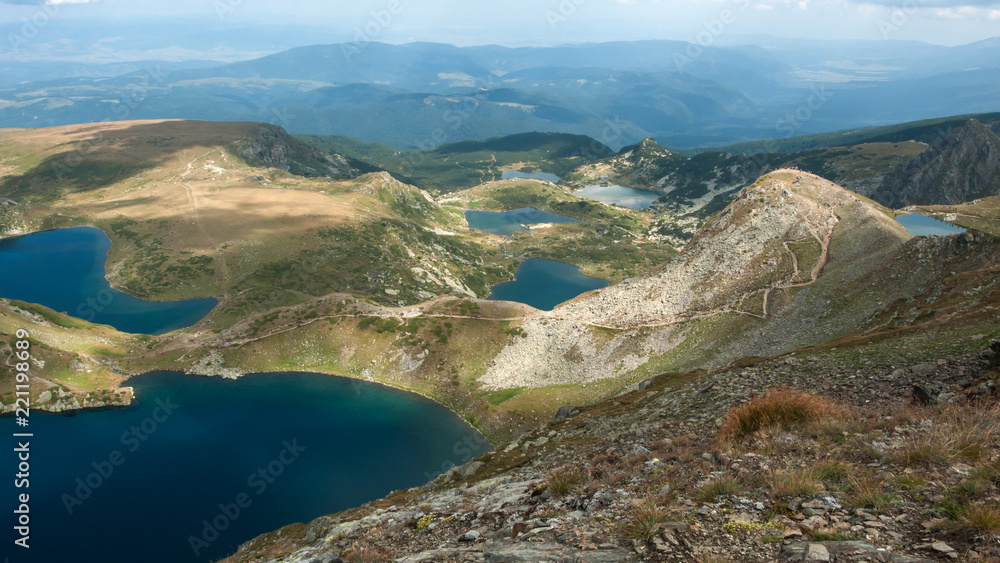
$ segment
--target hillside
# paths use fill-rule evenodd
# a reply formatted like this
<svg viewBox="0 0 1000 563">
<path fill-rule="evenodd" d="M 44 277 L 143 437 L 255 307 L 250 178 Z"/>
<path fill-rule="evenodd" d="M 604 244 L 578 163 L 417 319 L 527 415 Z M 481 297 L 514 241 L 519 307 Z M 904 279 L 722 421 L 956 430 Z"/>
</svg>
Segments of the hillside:
<svg viewBox="0 0 1000 563">
<path fill-rule="evenodd" d="M 113 284 L 142 298 L 164 299 L 214 296 L 223 299 L 211 321 L 222 328 L 250 314 L 337 291 L 356 293 L 385 303 L 415 303 L 439 295 L 486 296 L 489 281 L 507 278 L 507 267 L 480 266 L 488 251 L 450 233 L 465 222 L 439 207 L 427 193 L 397 181 L 385 173 L 361 173 L 371 168 L 343 157 L 319 152 L 270 125 L 181 121 L 112 123 L 34 130 L 0 131 L 0 156 L 3 160 L 0 196 L 15 203 L 4 207 L 9 233 L 90 224 L 106 231 L 113 243 L 107 271 Z M 182 268 L 194 259 L 203 265 L 197 268 Z"/>
<path fill-rule="evenodd" d="M 893 208 L 899 208 L 911 205 L 955 205 L 990 196 L 1000 195 L 1000 137 L 996 136 L 1000 128 L 1000 122 L 994 122 L 991 127 L 973 119 L 960 126 L 940 133 L 919 156 L 894 170 L 870 197 Z"/>
</svg>

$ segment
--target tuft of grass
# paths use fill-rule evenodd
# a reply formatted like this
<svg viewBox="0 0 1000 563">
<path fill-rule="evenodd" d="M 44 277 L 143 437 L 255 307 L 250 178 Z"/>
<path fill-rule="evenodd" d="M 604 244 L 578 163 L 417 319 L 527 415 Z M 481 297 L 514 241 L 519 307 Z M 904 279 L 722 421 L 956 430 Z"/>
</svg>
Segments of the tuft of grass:
<svg viewBox="0 0 1000 563">
<path fill-rule="evenodd" d="M 986 493 L 992 490 L 993 486 L 991 482 L 982 478 L 974 476 L 962 480 L 951 492 L 952 496 L 965 501 L 969 501 L 983 497 Z"/>
<path fill-rule="evenodd" d="M 903 490 L 915 490 L 921 488 L 926 485 L 926 481 L 922 476 L 915 474 L 906 474 L 897 476 L 892 480 L 896 486 Z"/>
<path fill-rule="evenodd" d="M 576 486 L 584 481 L 587 477 L 584 471 L 576 467 L 566 466 L 550 471 L 547 476 L 546 481 L 549 488 L 556 497 L 561 497 L 570 493 Z"/>
<path fill-rule="evenodd" d="M 382 546 L 374 546 L 359 542 L 355 542 L 341 554 L 342 559 L 347 563 L 381 563 L 394 560 L 395 554 L 387 548 Z"/>
<path fill-rule="evenodd" d="M 961 405 L 947 405 L 930 413 L 928 417 L 933 422 L 932 429 L 926 434 L 908 441 L 901 450 L 890 456 L 890 461 L 906 467 L 917 465 L 945 464 L 952 460 L 974 461 L 982 458 L 986 446 L 996 440 L 1000 426 L 1000 406 L 974 403 Z"/>
<path fill-rule="evenodd" d="M 885 490 L 885 483 L 879 475 L 861 475 L 848 478 L 849 493 L 847 497 L 848 504 L 861 508 L 869 508 L 879 511 L 889 504 L 894 500 L 894 496 Z"/>
<path fill-rule="evenodd" d="M 958 526 L 962 529 L 968 529 L 975 530 L 983 534 L 994 534 L 1000 531 L 1000 506 L 994 503 L 969 506 L 961 508 L 957 511 L 956 518 Z"/>
<path fill-rule="evenodd" d="M 650 540 L 660 529 L 663 523 L 668 521 L 668 512 L 664 509 L 651 502 L 647 502 L 638 505 L 633 508 L 624 527 L 624 531 L 629 538 L 635 539 Z"/>
<path fill-rule="evenodd" d="M 889 455 L 887 461 L 907 468 L 919 465 L 933 465 L 947 462 L 949 458 L 949 453 L 945 445 L 933 435 L 917 440 L 907 442 L 902 449 Z"/>
<path fill-rule="evenodd" d="M 786 430 L 796 425 L 824 420 L 843 411 L 840 407 L 826 398 L 785 387 L 773 389 L 743 405 L 730 410 L 720 432 L 720 438 L 725 442 L 737 441 L 764 429 L 778 427 Z"/>
<path fill-rule="evenodd" d="M 819 542 L 832 541 L 830 542 L 853 541 L 861 539 L 859 535 L 847 532 L 829 532 L 818 530 L 811 533 L 812 541 Z"/>
<path fill-rule="evenodd" d="M 844 482 L 851 473 L 851 466 L 846 463 L 837 461 L 827 461 L 820 463 L 812 468 L 812 473 L 815 479 L 822 482 L 838 484 Z"/>
<path fill-rule="evenodd" d="M 700 488 L 697 493 L 696 498 L 703 502 L 711 501 L 720 496 L 734 495 L 740 493 L 743 489 L 742 483 L 736 478 L 730 475 L 723 475 L 719 477 L 711 480 Z"/>
<path fill-rule="evenodd" d="M 800 496 L 814 495 L 821 491 L 816 479 L 815 470 L 803 470 L 792 472 L 773 472 L 768 479 L 767 485 L 772 495 L 777 498 L 789 498 Z"/>
</svg>

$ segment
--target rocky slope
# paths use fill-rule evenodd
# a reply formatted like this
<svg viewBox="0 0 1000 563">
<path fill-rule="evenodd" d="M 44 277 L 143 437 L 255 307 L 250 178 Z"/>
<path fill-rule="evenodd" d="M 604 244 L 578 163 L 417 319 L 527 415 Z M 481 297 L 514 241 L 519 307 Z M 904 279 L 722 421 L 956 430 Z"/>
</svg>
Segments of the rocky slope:
<svg viewBox="0 0 1000 563">
<path fill-rule="evenodd" d="M 892 208 L 899 208 L 911 205 L 956 205 L 984 197 L 1000 195 L 1000 140 L 995 129 L 1000 129 L 1000 123 L 993 125 L 993 129 L 976 120 L 970 120 L 962 126 L 942 133 L 919 156 L 908 163 L 899 167 L 886 177 L 872 198 Z"/>
</svg>

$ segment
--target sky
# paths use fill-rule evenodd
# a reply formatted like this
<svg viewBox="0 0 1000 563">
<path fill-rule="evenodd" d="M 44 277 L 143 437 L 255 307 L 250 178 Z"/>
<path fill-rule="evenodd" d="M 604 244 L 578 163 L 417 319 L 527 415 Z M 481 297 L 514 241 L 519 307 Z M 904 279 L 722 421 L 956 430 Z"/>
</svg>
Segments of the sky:
<svg viewBox="0 0 1000 563">
<path fill-rule="evenodd" d="M 1000 36 L 1000 0 L 509 0 L 169 0 L 0 0 L 0 22 L 36 28 L 38 36 L 51 35 L 54 42 L 64 30 L 58 23 L 87 22 L 94 34 L 104 26 L 121 25 L 137 19 L 188 18 L 193 27 L 286 24 L 308 26 L 312 33 L 303 33 L 298 43 L 335 42 L 363 39 L 396 43 L 430 41 L 467 45 L 495 43 L 509 46 L 542 45 L 634 39 L 671 39 L 720 45 L 752 43 L 757 35 L 820 39 L 916 40 L 945 45 L 957 45 Z M 296 44 L 296 37 L 288 37 L 288 47 Z"/>
</svg>

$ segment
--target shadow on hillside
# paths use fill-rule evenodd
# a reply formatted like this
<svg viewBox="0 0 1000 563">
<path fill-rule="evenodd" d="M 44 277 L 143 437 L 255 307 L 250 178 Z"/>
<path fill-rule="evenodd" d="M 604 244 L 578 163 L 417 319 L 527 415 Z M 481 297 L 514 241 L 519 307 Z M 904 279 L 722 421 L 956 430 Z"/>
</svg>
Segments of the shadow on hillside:
<svg viewBox="0 0 1000 563">
<path fill-rule="evenodd" d="M 213 148 L 227 145 L 237 141 L 259 124 L 247 123 L 224 123 L 193 121 L 172 121 L 155 123 L 141 123 L 122 127 L 117 123 L 95 124 L 91 127 L 58 128 L 51 131 L 51 145 L 63 150 L 46 158 L 25 173 L 7 178 L 0 184 L 0 196 L 10 197 L 16 201 L 27 200 L 41 202 L 57 199 L 65 194 L 94 191 L 163 165 L 180 152 L 197 147 Z"/>
</svg>

